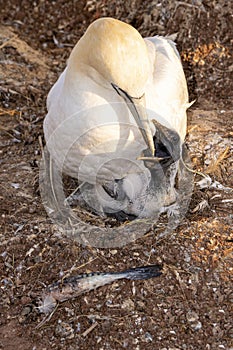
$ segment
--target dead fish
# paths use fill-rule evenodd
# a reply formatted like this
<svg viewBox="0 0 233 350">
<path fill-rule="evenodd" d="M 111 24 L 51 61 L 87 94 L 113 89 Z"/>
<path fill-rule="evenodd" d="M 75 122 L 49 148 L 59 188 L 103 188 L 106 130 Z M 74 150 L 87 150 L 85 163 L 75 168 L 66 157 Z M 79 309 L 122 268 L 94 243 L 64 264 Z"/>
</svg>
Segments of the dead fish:
<svg viewBox="0 0 233 350">
<path fill-rule="evenodd" d="M 162 267 L 159 265 L 151 265 L 147 266 L 144 266 L 133 268 L 120 272 L 95 272 L 87 274 L 83 274 L 70 277 L 64 279 L 60 281 L 56 282 L 52 284 L 47 287 L 43 296 L 41 304 L 38 308 L 41 313 L 50 313 L 56 306 L 58 302 L 63 302 L 69 299 L 74 298 L 86 292 L 88 292 L 99 287 L 113 282 L 120 279 L 138 280 L 142 280 L 160 276 L 162 273 Z"/>
</svg>

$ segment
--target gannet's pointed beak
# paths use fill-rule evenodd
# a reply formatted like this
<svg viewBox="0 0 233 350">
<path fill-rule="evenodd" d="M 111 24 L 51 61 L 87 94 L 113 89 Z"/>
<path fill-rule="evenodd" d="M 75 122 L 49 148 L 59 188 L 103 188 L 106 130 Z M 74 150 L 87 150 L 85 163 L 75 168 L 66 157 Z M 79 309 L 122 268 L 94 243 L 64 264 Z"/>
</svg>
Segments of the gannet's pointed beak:
<svg viewBox="0 0 233 350">
<path fill-rule="evenodd" d="M 151 153 L 152 157 L 154 156 L 155 150 L 152 132 L 151 131 L 148 118 L 146 111 L 145 104 L 145 96 L 143 95 L 142 97 L 138 98 L 131 97 L 128 93 L 120 88 L 115 84 L 111 83 L 113 84 L 111 84 L 118 94 L 123 98 L 126 103 L 136 122 L 140 130 L 145 142 L 147 145 Z"/>
<path fill-rule="evenodd" d="M 173 129 L 165 126 L 160 123 L 156 120 L 150 120 L 155 126 L 154 144 L 156 151 L 153 157 L 148 156 L 144 150 L 144 155 L 137 158 L 139 160 L 150 161 L 151 163 L 155 163 L 164 162 L 168 165 L 177 161 L 181 158 L 182 148 L 182 141 L 179 134 Z"/>
</svg>

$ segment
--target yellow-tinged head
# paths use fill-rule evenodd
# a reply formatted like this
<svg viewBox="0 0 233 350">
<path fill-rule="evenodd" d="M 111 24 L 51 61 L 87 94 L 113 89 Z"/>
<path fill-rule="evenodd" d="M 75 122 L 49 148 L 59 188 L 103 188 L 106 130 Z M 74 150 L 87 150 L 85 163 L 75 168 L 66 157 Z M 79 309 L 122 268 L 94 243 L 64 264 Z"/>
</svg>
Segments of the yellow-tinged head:
<svg viewBox="0 0 233 350">
<path fill-rule="evenodd" d="M 150 64 L 146 45 L 143 39 L 137 30 L 128 24 L 112 18 L 100 18 L 92 23 L 74 48 L 71 54 L 68 66 L 72 69 L 77 69 L 81 70 L 87 74 L 91 74 L 94 69 L 109 85 L 112 83 L 116 85 L 133 97 L 141 97 L 144 92 L 144 87 L 147 81 L 150 71 Z"/>
</svg>

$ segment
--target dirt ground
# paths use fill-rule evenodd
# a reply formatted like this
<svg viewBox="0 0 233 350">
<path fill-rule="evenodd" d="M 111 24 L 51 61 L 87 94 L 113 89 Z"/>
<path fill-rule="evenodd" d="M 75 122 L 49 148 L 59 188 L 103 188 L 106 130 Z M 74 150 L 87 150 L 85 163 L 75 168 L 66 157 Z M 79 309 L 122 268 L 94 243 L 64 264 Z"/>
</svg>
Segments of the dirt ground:
<svg viewBox="0 0 233 350">
<path fill-rule="evenodd" d="M 233 64 L 232 55 L 233 35 L 233 2 L 223 0 L 163 1 L 117 0 L 111 1 L 101 0 L 79 1 L 13 0 L 8 2 L 0 0 L 0 61 L 1 103 L 0 107 L 1 155 L 1 181 L 0 284 L 0 349 L 8 350 L 89 349 L 109 349 L 208 350 L 233 349 L 232 229 L 233 185 L 232 127 L 233 111 Z M 136 27 L 143 36 L 177 34 L 177 46 L 181 53 L 190 93 L 190 100 L 197 100 L 188 113 L 188 131 L 187 140 L 194 169 L 208 174 L 212 180 L 211 186 L 195 186 L 190 207 L 184 219 L 172 234 L 157 240 L 158 227 L 136 241 L 120 249 L 100 249 L 83 246 L 61 235 L 52 224 L 41 203 L 38 178 L 43 138 L 42 122 L 46 112 L 45 106 L 47 93 L 65 66 L 67 58 L 72 48 L 91 22 L 100 16 L 111 16 L 127 22 Z M 48 320 L 36 311 L 36 296 L 41 295 L 44 287 L 64 276 L 94 271 L 118 271 L 133 267 L 157 263 L 164 264 L 164 273 L 158 278 L 145 281 L 119 281 L 60 304 Z M 195 182 L 201 181 L 201 176 L 195 175 Z"/>
</svg>

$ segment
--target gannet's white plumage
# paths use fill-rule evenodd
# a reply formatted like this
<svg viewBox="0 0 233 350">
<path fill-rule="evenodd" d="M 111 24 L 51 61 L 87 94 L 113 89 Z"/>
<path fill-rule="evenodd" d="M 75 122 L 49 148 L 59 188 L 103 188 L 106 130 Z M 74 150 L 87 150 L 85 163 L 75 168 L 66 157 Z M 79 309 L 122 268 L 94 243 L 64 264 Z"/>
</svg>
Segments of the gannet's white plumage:
<svg viewBox="0 0 233 350">
<path fill-rule="evenodd" d="M 165 207 L 174 201 L 174 180 L 177 169 L 177 158 L 166 172 L 167 179 L 161 180 L 160 167 L 155 171 L 156 165 L 151 169 L 146 161 L 138 159 L 146 149 L 149 156 L 161 157 L 161 152 L 157 151 L 162 143 L 173 158 L 173 148 L 175 153 L 181 154 L 181 144 L 184 140 L 186 132 L 186 110 L 189 106 L 187 87 L 179 55 L 173 42 L 167 38 L 155 37 L 143 39 L 136 29 L 127 24 L 112 18 L 101 18 L 92 23 L 72 51 L 66 68 L 49 93 L 47 101 L 48 113 L 44 122 L 44 130 L 47 146 L 51 156 L 60 169 L 69 175 L 78 178 L 80 182 L 92 185 L 83 192 L 84 199 L 98 212 L 113 212 L 122 211 L 139 217 L 150 216 L 154 210 Z M 165 128 L 166 133 L 160 132 L 160 126 Z"/>
</svg>

